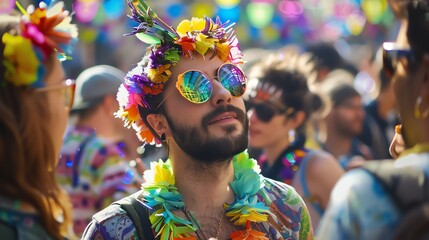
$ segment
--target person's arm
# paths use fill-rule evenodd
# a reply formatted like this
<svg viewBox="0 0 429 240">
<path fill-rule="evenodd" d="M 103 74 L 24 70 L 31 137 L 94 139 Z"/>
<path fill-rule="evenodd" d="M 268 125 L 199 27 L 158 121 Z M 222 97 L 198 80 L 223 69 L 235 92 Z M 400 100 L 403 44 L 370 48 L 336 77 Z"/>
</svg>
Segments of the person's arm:
<svg viewBox="0 0 429 240">
<path fill-rule="evenodd" d="M 325 152 L 319 151 L 311 157 L 308 162 L 307 170 L 306 174 L 309 191 L 320 201 L 319 203 L 323 209 L 326 209 L 329 201 L 331 192 L 337 182 L 344 173 L 344 171 L 339 164 L 335 158 L 330 154 Z"/>
</svg>

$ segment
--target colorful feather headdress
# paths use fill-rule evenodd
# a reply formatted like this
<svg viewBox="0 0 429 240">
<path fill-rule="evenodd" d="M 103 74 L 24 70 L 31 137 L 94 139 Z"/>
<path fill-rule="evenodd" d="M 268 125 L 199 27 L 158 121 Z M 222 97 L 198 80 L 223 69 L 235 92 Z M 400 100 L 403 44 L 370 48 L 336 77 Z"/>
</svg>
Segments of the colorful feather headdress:
<svg viewBox="0 0 429 240">
<path fill-rule="evenodd" d="M 36 8 L 31 4 L 26 11 L 18 2 L 17 5 L 23 14 L 19 23 L 20 31 L 20 35 L 15 35 L 11 33 L 7 32 L 1 38 L 5 46 L 3 53 L 3 64 L 5 68 L 4 81 L 0 82 L 1 85 L 9 83 L 19 86 L 30 86 L 34 88 L 44 87 L 43 76 L 45 69 L 43 62 L 52 54 L 56 51 L 59 55 L 61 61 L 67 58 L 66 54 L 71 53 L 71 43 L 77 41 L 78 32 L 75 24 L 71 24 L 71 19 L 70 12 L 65 10 L 63 2 L 52 3 L 48 6 L 44 2 L 40 2 L 39 6 Z"/>
<path fill-rule="evenodd" d="M 217 17 L 216 22 L 209 18 L 194 18 L 180 22 L 176 30 L 160 19 L 150 8 L 144 0 L 129 0 L 128 3 L 132 13 L 129 17 L 138 24 L 129 35 L 134 35 L 140 40 L 150 46 L 140 65 L 128 72 L 124 82 L 119 89 L 117 98 L 119 103 L 120 108 L 115 114 L 117 117 L 122 118 L 126 127 L 133 126 L 137 132 L 137 135 L 142 142 L 153 144 L 158 143 L 157 140 L 145 126 L 140 117 L 138 107 L 150 109 L 153 107 L 147 102 L 150 98 L 159 94 L 162 92 L 171 75 L 170 67 L 178 63 L 182 57 L 192 57 L 195 52 L 203 56 L 210 54 L 210 58 L 218 56 L 222 61 L 238 64 L 243 63 L 242 57 L 237 39 L 232 28 L 233 24 L 227 26 L 228 22 L 223 23 Z"/>
</svg>

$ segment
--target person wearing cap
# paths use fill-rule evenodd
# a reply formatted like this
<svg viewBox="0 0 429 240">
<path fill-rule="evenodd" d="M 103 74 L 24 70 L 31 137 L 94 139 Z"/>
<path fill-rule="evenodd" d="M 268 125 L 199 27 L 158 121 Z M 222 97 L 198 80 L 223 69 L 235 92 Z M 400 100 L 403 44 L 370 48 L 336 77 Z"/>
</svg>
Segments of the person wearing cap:
<svg viewBox="0 0 429 240">
<path fill-rule="evenodd" d="M 133 209 L 142 209 L 134 212 L 124 204 L 113 204 L 94 215 L 93 220 L 87 227 L 82 239 L 193 239 L 197 240 L 214 239 L 259 239 L 313 239 L 310 216 L 303 200 L 291 186 L 262 176 L 256 160 L 250 158 L 246 150 L 248 143 L 248 124 L 243 97 L 247 83 L 246 76 L 238 66 L 244 62 L 231 24 L 208 18 L 195 18 L 184 20 L 175 28 L 168 26 L 141 0 L 128 0 L 131 11 L 130 17 L 138 23 L 131 34 L 136 34 L 141 41 L 151 44 L 141 62 L 128 72 L 124 82 L 119 88 L 117 97 L 120 108 L 115 114 L 124 120 L 126 126 L 133 126 L 146 144 L 161 144 L 168 147 L 168 160 L 151 161 L 150 169 L 144 172 L 144 182 L 141 190 L 124 199 L 134 202 Z M 128 215 L 125 209 L 130 210 Z"/>
<path fill-rule="evenodd" d="M 123 197 L 136 190 L 140 180 L 134 169 L 129 166 L 127 159 L 124 128 L 120 119 L 115 118 L 113 114 L 118 106 L 115 96 L 118 88 L 123 82 L 124 73 L 118 69 L 107 65 L 99 65 L 84 70 L 76 80 L 76 88 L 75 99 L 72 109 L 71 114 L 76 116 L 76 124 L 69 126 L 64 138 L 59 163 L 57 169 L 57 178 L 63 188 L 69 193 L 73 206 L 74 229 L 76 234 L 81 235 L 85 227 L 91 220 L 91 216 L 115 200 Z M 136 135 L 130 135 L 137 139 Z"/>
</svg>

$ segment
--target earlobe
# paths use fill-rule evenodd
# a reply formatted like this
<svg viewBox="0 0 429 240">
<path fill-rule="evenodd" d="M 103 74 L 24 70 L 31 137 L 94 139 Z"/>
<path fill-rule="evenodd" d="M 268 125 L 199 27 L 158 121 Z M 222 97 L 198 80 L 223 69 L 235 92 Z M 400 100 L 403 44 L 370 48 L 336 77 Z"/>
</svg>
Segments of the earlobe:
<svg viewBox="0 0 429 240">
<path fill-rule="evenodd" d="M 150 126 L 158 135 L 159 136 L 161 136 L 162 133 L 167 133 L 169 128 L 168 127 L 165 117 L 159 114 L 150 114 L 147 116 L 147 120 Z"/>
</svg>

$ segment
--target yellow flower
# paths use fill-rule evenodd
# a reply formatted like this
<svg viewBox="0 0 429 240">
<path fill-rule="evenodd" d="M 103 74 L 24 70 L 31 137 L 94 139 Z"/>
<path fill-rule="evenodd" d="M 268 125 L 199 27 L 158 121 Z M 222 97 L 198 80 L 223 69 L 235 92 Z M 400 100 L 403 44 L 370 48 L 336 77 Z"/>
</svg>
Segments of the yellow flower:
<svg viewBox="0 0 429 240">
<path fill-rule="evenodd" d="M 177 32 L 178 32 L 180 36 L 184 36 L 188 33 L 186 32 L 198 31 L 202 31 L 205 27 L 206 22 L 204 18 L 196 18 L 194 17 L 190 20 L 192 21 L 186 20 L 184 20 L 180 22 L 177 28 Z"/>
<path fill-rule="evenodd" d="M 149 79 L 151 79 L 152 82 L 157 83 L 164 83 L 168 80 L 171 75 L 171 71 L 169 70 L 170 64 L 165 64 L 167 65 L 163 65 L 155 69 L 148 69 L 147 75 Z"/>
<path fill-rule="evenodd" d="M 203 56 L 207 53 L 209 49 L 212 49 L 215 43 L 219 41 L 218 39 L 212 38 L 208 38 L 205 34 L 199 33 L 196 37 L 196 46 L 195 51 L 196 51 Z"/>
<path fill-rule="evenodd" d="M 223 62 L 226 62 L 228 59 L 230 52 L 230 46 L 228 42 L 223 42 L 225 43 L 216 43 L 216 47 L 217 55 Z"/>
<path fill-rule="evenodd" d="M 30 85 L 37 81 L 39 70 L 40 62 L 34 51 L 31 41 L 21 36 L 14 36 L 8 33 L 5 33 L 2 38 L 2 40 L 5 45 L 3 54 L 4 58 L 3 64 L 6 69 L 5 75 L 5 79 L 17 86 Z"/>
<path fill-rule="evenodd" d="M 172 170 L 171 171 L 170 161 L 168 160 L 164 163 L 161 159 L 157 162 L 151 162 L 151 169 L 144 172 L 144 178 L 147 182 L 143 184 L 147 186 L 156 185 L 174 185 L 175 183 L 175 179 Z"/>
</svg>

